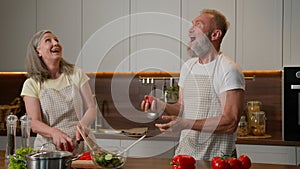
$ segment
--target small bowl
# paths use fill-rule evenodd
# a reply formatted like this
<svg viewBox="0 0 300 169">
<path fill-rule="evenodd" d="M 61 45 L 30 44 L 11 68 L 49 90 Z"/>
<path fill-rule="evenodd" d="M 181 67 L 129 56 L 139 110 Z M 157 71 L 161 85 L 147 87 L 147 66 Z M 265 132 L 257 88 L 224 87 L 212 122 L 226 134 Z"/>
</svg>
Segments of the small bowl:
<svg viewBox="0 0 300 169">
<path fill-rule="evenodd" d="M 118 147 L 110 147 L 105 150 L 101 149 L 96 149 L 98 150 L 91 151 L 91 157 L 94 164 L 99 167 L 106 169 L 114 169 L 121 168 L 125 163 L 127 158 L 126 156 L 126 152 L 125 152 L 121 155 L 117 155 L 117 153 L 121 152 L 122 149 Z"/>
<path fill-rule="evenodd" d="M 159 113 L 151 112 L 147 112 L 147 118 L 151 119 L 155 119 L 159 118 L 160 114 Z"/>
</svg>

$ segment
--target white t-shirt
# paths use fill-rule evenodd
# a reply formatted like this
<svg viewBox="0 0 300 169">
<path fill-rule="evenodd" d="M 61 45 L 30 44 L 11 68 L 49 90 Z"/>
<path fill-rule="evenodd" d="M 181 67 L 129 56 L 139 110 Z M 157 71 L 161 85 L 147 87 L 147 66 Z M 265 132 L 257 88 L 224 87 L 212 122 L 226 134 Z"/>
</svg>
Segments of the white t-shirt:
<svg viewBox="0 0 300 169">
<path fill-rule="evenodd" d="M 74 67 L 74 69 L 73 73 L 70 77 L 68 76 L 64 73 L 61 74 L 59 78 L 55 79 L 49 79 L 42 83 L 44 89 L 48 88 L 52 88 L 58 90 L 59 90 L 67 86 L 72 85 L 69 83 L 73 83 L 80 89 L 89 79 L 89 78 L 80 68 Z M 40 95 L 41 88 L 41 84 L 31 78 L 29 78 L 24 82 L 21 94 L 22 97 L 25 96 L 35 97 L 39 99 Z"/>
<path fill-rule="evenodd" d="M 221 54 L 216 57 L 216 59 L 211 62 L 204 64 L 199 63 L 199 59 L 198 57 L 192 58 L 185 62 L 181 68 L 180 77 L 178 85 L 182 88 L 184 88 L 184 80 L 189 73 L 193 74 L 208 75 L 212 76 L 213 73 L 214 72 L 213 81 L 214 88 L 216 93 L 219 95 L 223 92 L 234 89 L 241 89 L 245 90 L 245 82 L 243 74 L 241 69 L 232 59 L 227 56 L 223 55 L 225 54 Z M 215 67 L 215 72 L 213 71 Z"/>
</svg>

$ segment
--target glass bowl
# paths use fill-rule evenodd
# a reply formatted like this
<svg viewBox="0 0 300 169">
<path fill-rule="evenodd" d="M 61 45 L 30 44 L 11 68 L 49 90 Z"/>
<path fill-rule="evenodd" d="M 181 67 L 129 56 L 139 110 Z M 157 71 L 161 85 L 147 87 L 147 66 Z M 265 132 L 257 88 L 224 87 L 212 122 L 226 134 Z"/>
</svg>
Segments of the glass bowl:
<svg viewBox="0 0 300 169">
<path fill-rule="evenodd" d="M 125 164 L 126 160 L 126 152 L 120 155 L 117 154 L 122 151 L 122 149 L 118 147 L 108 147 L 110 148 L 106 148 L 106 150 L 100 149 L 96 149 L 93 151 L 91 151 L 91 156 L 93 163 L 97 166 L 101 168 L 108 169 L 115 169 L 120 168 Z"/>
</svg>

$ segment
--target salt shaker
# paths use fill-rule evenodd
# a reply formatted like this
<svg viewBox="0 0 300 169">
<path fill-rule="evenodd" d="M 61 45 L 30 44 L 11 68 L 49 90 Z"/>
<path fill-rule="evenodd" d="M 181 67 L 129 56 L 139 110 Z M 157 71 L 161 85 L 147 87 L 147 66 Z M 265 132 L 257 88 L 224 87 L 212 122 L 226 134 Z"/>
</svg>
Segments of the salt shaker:
<svg viewBox="0 0 300 169">
<path fill-rule="evenodd" d="M 15 152 L 16 148 L 16 130 L 18 117 L 12 113 L 6 118 L 7 134 L 7 141 L 6 152 L 5 157 L 9 159 L 10 157 L 11 154 L 12 156 Z"/>
<path fill-rule="evenodd" d="M 20 118 L 21 124 L 21 139 L 22 147 L 25 148 L 29 148 L 30 146 L 30 136 L 31 126 L 31 122 L 32 118 L 25 113 L 25 115 L 24 115 Z"/>
</svg>

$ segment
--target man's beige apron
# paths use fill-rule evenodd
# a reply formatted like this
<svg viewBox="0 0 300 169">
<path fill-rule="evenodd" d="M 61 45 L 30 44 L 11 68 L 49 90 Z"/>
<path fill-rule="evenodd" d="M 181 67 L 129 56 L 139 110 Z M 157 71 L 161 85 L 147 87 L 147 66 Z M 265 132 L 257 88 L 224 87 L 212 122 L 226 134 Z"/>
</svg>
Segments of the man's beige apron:
<svg viewBox="0 0 300 169">
<path fill-rule="evenodd" d="M 190 119 L 204 119 L 220 115 L 222 111 L 220 100 L 214 89 L 213 82 L 213 78 L 215 71 L 218 59 L 217 60 L 214 67 L 214 69 L 211 77 L 207 75 L 199 75 L 191 74 L 191 70 L 184 81 L 183 97 L 184 105 L 184 110 L 183 117 Z M 175 154 L 188 154 L 199 160 L 201 159 L 206 160 L 210 160 L 214 156 L 220 156 L 222 151 L 227 154 L 231 153 L 234 149 L 234 135 L 220 134 L 206 133 L 188 129 L 182 131 L 178 147 L 177 148 Z M 196 64 L 194 63 L 190 70 Z M 216 126 L 218 123 L 216 121 Z"/>
<path fill-rule="evenodd" d="M 41 88 L 40 99 L 41 106 L 42 110 L 42 118 L 43 122 L 52 127 L 59 129 L 64 132 L 75 141 L 75 130 L 79 120 L 82 116 L 81 112 L 77 112 L 74 110 L 81 110 L 82 105 L 82 101 L 80 93 L 78 88 L 74 84 L 70 83 L 71 84 L 59 90 L 51 88 L 45 89 Z M 40 149 L 42 145 L 46 143 L 53 142 L 51 138 L 46 138 L 38 134 L 34 143 L 34 149 Z"/>
</svg>

